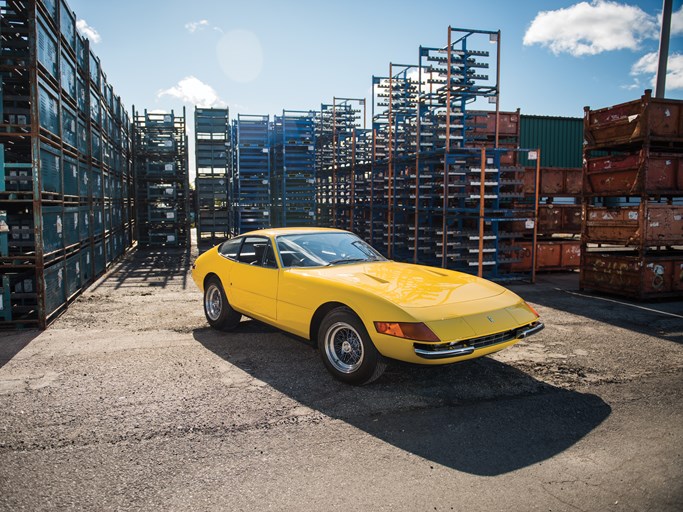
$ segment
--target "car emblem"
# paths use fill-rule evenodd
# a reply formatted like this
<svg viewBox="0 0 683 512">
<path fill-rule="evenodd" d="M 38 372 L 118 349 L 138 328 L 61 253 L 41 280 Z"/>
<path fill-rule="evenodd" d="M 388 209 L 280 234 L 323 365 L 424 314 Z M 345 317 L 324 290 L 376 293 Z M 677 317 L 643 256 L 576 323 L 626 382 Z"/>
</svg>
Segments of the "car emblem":
<svg viewBox="0 0 683 512">
<path fill-rule="evenodd" d="M 487 319 L 490 321 L 488 322 L 494 323 L 495 321 L 491 316 L 487 316 Z"/>
</svg>

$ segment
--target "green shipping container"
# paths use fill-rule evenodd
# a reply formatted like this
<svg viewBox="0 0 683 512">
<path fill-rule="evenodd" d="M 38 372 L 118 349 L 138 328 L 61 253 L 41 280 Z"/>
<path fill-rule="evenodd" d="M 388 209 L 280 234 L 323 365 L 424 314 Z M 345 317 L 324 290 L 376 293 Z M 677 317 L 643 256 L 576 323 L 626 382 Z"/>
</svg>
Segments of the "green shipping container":
<svg viewBox="0 0 683 512">
<path fill-rule="evenodd" d="M 556 117 L 527 115 L 521 115 L 520 124 L 520 148 L 531 149 L 541 148 L 541 167 L 582 168 L 583 136 L 583 118 Z M 525 155 L 519 159 L 522 166 L 535 166 L 537 162 L 528 160 Z"/>
</svg>

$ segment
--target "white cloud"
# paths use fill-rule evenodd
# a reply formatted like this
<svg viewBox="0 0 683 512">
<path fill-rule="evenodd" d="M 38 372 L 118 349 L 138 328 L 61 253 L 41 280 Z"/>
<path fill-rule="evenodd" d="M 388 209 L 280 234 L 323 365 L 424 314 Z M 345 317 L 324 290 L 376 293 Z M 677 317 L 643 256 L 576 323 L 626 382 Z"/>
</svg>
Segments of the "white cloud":
<svg viewBox="0 0 683 512">
<path fill-rule="evenodd" d="M 679 35 L 683 34 L 683 5 L 679 10 L 672 13 L 671 24 L 671 36 Z M 661 14 L 659 18 L 661 19 Z"/>
<path fill-rule="evenodd" d="M 566 53 L 576 56 L 594 55 L 607 51 L 626 49 L 637 50 L 643 40 L 658 37 L 659 27 L 656 17 L 645 13 L 640 7 L 623 4 L 609 0 L 593 0 L 591 3 L 584 1 L 563 9 L 539 12 L 524 35 L 524 45 L 538 44 L 548 48 L 555 54 Z"/>
<path fill-rule="evenodd" d="M 157 93 L 157 97 L 169 96 L 175 98 L 180 99 L 182 102 L 205 108 L 222 108 L 226 106 L 226 102 L 221 99 L 212 87 L 193 76 L 187 76 L 181 80 L 174 86 L 168 89 L 161 90 Z"/>
<path fill-rule="evenodd" d="M 209 20 L 204 19 L 197 21 L 189 22 L 185 24 L 185 28 L 191 33 L 202 30 L 210 26 Z"/>
<path fill-rule="evenodd" d="M 82 19 L 78 19 L 76 24 L 76 28 L 81 35 L 87 38 L 92 42 L 96 44 L 101 41 L 101 37 L 99 33 L 92 27 L 87 24 L 86 20 Z"/>
<path fill-rule="evenodd" d="M 630 74 L 635 78 L 635 84 L 640 84 L 640 77 L 644 78 L 653 88 L 656 84 L 656 75 L 658 64 L 658 52 L 652 52 L 643 56 L 632 66 Z M 669 56 L 667 65 L 666 84 L 666 90 L 677 89 L 683 89 L 683 54 L 678 53 L 674 53 Z M 627 88 L 636 88 L 628 86 Z"/>
</svg>

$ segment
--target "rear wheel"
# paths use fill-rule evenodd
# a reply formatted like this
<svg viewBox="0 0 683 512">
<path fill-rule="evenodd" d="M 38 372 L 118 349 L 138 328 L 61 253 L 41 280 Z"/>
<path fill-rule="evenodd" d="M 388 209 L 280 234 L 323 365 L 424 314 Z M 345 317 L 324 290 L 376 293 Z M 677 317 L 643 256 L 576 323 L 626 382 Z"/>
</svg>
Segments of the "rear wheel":
<svg viewBox="0 0 683 512">
<path fill-rule="evenodd" d="M 326 367 L 335 378 L 349 384 L 360 385 L 369 383 L 380 377 L 386 367 L 386 362 L 376 349 L 360 319 L 348 308 L 341 307 L 333 310 L 326 315 L 321 324 L 318 335 L 318 344 L 321 356 Z"/>
<path fill-rule="evenodd" d="M 210 278 L 205 285 L 204 296 L 204 311 L 208 322 L 213 328 L 226 331 L 234 330 L 239 325 L 242 315 L 231 307 L 219 279 L 217 278 Z"/>
</svg>

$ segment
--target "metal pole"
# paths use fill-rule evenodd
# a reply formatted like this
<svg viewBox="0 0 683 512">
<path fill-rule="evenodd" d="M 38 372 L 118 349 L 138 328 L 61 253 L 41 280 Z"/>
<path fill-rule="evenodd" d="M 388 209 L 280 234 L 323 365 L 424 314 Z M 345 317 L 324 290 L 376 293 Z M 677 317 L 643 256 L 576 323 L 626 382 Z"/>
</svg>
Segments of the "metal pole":
<svg viewBox="0 0 683 512">
<path fill-rule="evenodd" d="M 486 150 L 483 146 L 481 149 L 480 186 L 479 230 L 478 253 L 478 277 L 483 277 L 484 232 L 485 222 L 485 182 L 486 160 Z"/>
<path fill-rule="evenodd" d="M 442 231 L 442 267 L 447 268 L 447 216 L 449 200 L 449 178 L 448 157 L 450 149 L 450 129 L 451 107 L 451 62 L 452 40 L 452 30 L 450 24 L 448 28 L 447 67 L 446 92 L 446 136 L 444 156 L 443 192 Z"/>
<path fill-rule="evenodd" d="M 535 183 L 534 217 L 533 239 L 532 248 L 532 265 L 531 284 L 535 283 L 536 279 L 537 257 L 538 221 L 539 202 L 540 194 L 540 172 L 541 150 L 540 148 L 536 149 L 537 158 L 536 162 Z"/>
<path fill-rule="evenodd" d="M 500 103 L 500 72 L 501 58 L 500 54 L 501 44 L 501 31 L 499 30 L 497 34 L 497 53 L 496 76 L 496 111 L 495 134 L 495 148 L 498 148 L 499 144 L 499 125 Z"/>
<path fill-rule="evenodd" d="M 672 0 L 663 0 L 662 15 L 662 23 L 660 37 L 659 58 L 656 82 L 655 98 L 665 98 L 665 93 L 666 79 L 668 55 L 669 51 L 670 31 L 672 12 Z"/>
<path fill-rule="evenodd" d="M 392 231 L 393 219 L 393 198 L 392 189 L 394 181 L 393 176 L 393 146 L 392 142 L 393 132 L 393 112 L 392 108 L 393 100 L 393 82 L 392 78 L 393 72 L 393 64 L 390 62 L 389 81 L 389 95 L 387 133 L 388 179 L 387 221 L 387 255 L 390 260 L 392 257 L 393 235 Z"/>
</svg>

